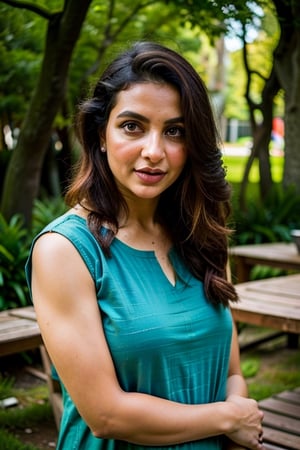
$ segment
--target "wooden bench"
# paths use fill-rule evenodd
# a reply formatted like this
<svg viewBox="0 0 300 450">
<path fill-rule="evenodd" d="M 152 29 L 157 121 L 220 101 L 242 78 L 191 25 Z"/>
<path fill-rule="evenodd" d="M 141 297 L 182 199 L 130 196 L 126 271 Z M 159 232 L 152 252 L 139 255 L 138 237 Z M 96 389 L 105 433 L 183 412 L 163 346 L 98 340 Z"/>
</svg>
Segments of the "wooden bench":
<svg viewBox="0 0 300 450">
<path fill-rule="evenodd" d="M 285 391 L 263 400 L 259 402 L 260 407 L 264 412 L 264 419 L 263 423 L 264 433 L 264 443 L 266 450 L 300 450 L 300 387 L 292 391 Z"/>
<path fill-rule="evenodd" d="M 50 360 L 44 346 L 39 327 L 36 321 L 36 317 L 34 309 L 31 305 L 27 307 L 12 309 L 0 312 L 0 357 L 33 349 L 40 348 L 43 365 L 49 390 L 49 398 L 53 411 L 55 421 L 58 429 L 63 409 L 61 391 L 59 382 L 52 377 L 51 366 Z"/>
<path fill-rule="evenodd" d="M 26 307 L 24 308 L 18 308 L 0 312 L 0 356 L 4 356 L 10 354 L 17 353 L 33 349 L 38 347 L 42 344 L 42 340 L 39 328 L 35 318 L 35 313 L 33 307 Z"/>
<path fill-rule="evenodd" d="M 247 245 L 241 245 L 229 248 L 230 259 L 233 263 L 235 275 L 238 283 L 249 281 L 251 269 L 255 266 L 258 265 L 273 267 L 286 270 L 292 270 L 300 272 L 300 256 L 294 243 L 288 243 L 279 242 L 275 243 L 270 243 Z"/>
<path fill-rule="evenodd" d="M 244 282 L 235 285 L 238 294 L 240 298 L 240 302 L 231 305 L 233 317 L 236 322 L 244 323 L 273 329 L 283 333 L 288 333 L 290 346 L 295 348 L 297 345 L 298 337 L 300 333 L 300 274 L 295 274 L 261 280 Z"/>
</svg>

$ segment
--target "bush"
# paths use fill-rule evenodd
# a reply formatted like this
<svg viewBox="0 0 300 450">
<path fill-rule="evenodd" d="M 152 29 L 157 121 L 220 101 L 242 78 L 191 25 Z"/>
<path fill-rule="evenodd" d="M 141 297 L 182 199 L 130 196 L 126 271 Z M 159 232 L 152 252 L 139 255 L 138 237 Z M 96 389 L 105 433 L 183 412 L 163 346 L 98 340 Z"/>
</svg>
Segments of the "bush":
<svg viewBox="0 0 300 450">
<path fill-rule="evenodd" d="M 233 219 L 235 229 L 234 240 L 234 245 L 257 244 L 267 242 L 291 242 L 290 229 L 300 228 L 300 196 L 292 186 L 284 189 L 281 185 L 275 185 L 263 203 L 254 199 L 248 199 L 247 211 L 241 211 L 238 207 L 234 206 Z"/>
<path fill-rule="evenodd" d="M 24 268 L 29 254 L 29 250 L 34 236 L 38 234 L 47 224 L 66 211 L 66 206 L 62 199 L 45 199 L 44 201 L 36 200 L 33 212 L 33 223 L 31 232 L 29 234 L 20 215 L 14 215 L 8 223 L 0 213 L 0 311 L 13 308 L 26 306 L 31 303 L 28 289 L 26 281 Z"/>
<path fill-rule="evenodd" d="M 67 208 L 64 201 L 60 196 L 55 198 L 46 198 L 42 200 L 35 200 L 34 205 L 33 211 L 32 226 L 32 236 L 36 235 L 47 225 L 53 220 L 66 212 Z"/>
<path fill-rule="evenodd" d="M 28 303 L 28 289 L 25 278 L 24 267 L 28 254 L 29 250 L 27 234 L 22 218 L 18 215 L 14 215 L 8 223 L 0 213 L 0 310 L 11 308 L 26 306 Z"/>
</svg>

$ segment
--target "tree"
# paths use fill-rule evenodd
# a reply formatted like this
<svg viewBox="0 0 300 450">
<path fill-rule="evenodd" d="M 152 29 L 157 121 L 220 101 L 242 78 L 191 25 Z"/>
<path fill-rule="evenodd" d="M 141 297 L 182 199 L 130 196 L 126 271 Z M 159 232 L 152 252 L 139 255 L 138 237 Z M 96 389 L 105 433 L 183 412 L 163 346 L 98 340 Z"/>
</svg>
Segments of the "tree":
<svg viewBox="0 0 300 450">
<path fill-rule="evenodd" d="M 284 91 L 285 109 L 284 117 L 285 125 L 285 160 L 283 182 L 284 186 L 294 185 L 300 194 L 300 153 L 298 148 L 300 140 L 300 129 L 299 125 L 300 121 L 300 2 L 297 0 L 273 0 L 276 10 L 281 32 L 280 38 L 277 47 L 274 52 L 274 67 L 281 86 Z"/>
<path fill-rule="evenodd" d="M 113 52 L 116 43 L 143 38 L 156 38 L 167 35 L 173 25 L 174 31 L 170 32 L 169 36 L 177 35 L 176 29 L 205 30 L 212 40 L 228 29 L 235 18 L 244 24 L 251 23 L 256 11 L 249 7 L 250 3 L 238 0 L 233 4 L 223 0 L 177 0 L 164 2 L 157 0 L 135 0 L 120 2 L 114 0 L 77 2 L 73 0 L 64 0 L 64 6 L 53 12 L 45 6 L 46 0 L 33 1 L 17 0 L 0 0 L 3 3 L 12 7 L 25 9 L 36 14 L 48 22 L 46 41 L 42 65 L 26 116 L 23 122 L 20 136 L 7 170 L 2 198 L 1 209 L 7 220 L 16 212 L 23 214 L 27 225 L 30 225 L 33 201 L 38 196 L 42 169 L 53 129 L 54 120 L 64 124 L 59 127 L 60 139 L 65 142 L 64 149 L 68 148 L 70 108 L 85 92 L 91 78 L 105 62 L 107 51 Z M 283 18 L 280 22 L 282 30 L 280 45 L 275 56 L 277 61 L 275 74 L 286 94 L 286 98 L 290 106 L 286 110 L 286 154 L 285 177 L 286 183 L 298 181 L 300 155 L 291 150 L 291 129 L 296 137 L 300 132 L 300 128 L 294 127 L 297 107 L 297 103 L 291 101 L 296 90 L 297 70 L 299 75 L 299 62 L 297 58 L 299 50 L 293 53 L 295 45 L 299 40 L 298 20 L 299 8 L 294 0 L 274 0 L 277 6 L 277 16 Z M 259 150 L 258 154 L 265 158 L 261 170 L 262 176 L 269 171 L 266 151 Z M 270 91 L 266 89 L 264 97 L 269 103 L 265 115 L 270 125 Z M 51 4 L 60 6 L 61 1 L 52 0 Z M 257 6 L 269 0 L 255 0 Z M 285 55 L 292 55 L 292 65 Z M 195 47 L 199 46 L 199 42 L 194 35 Z M 268 133 L 263 140 L 266 149 Z M 70 156 L 70 151 L 64 156 L 67 160 Z M 291 17 L 293 18 L 292 26 L 288 25 Z M 76 87 L 81 86 L 81 93 Z M 173 42 L 169 37 L 169 45 Z M 191 39 L 188 44 L 191 49 Z M 70 104 L 70 94 L 73 99 Z M 294 157 L 298 161 L 295 165 Z"/>
<path fill-rule="evenodd" d="M 13 151 L 8 170 L 6 174 L 1 208 L 4 216 L 10 217 L 16 212 L 22 213 L 26 222 L 30 224 L 32 204 L 37 195 L 43 162 L 49 143 L 51 135 L 51 127 L 65 92 L 70 60 L 91 1 L 79 2 L 75 0 L 66 0 L 63 9 L 58 12 L 51 12 L 46 8 L 32 3 L 15 0 L 5 0 L 5 3 L 15 7 L 28 9 L 46 19 L 48 23 L 44 57 L 38 81 L 29 106 L 16 147 Z"/>
<path fill-rule="evenodd" d="M 0 0 L 4 3 L 13 7 L 26 9 L 35 13 L 48 21 L 47 35 L 42 66 L 39 76 L 21 131 L 16 148 L 14 149 L 6 175 L 2 197 L 1 208 L 3 214 L 7 219 L 17 212 L 22 214 L 27 225 L 30 226 L 33 201 L 38 195 L 42 169 L 49 144 L 54 120 L 65 96 L 70 62 L 72 54 L 90 5 L 92 0 L 81 2 L 74 0 L 65 0 L 63 7 L 56 12 L 52 12 L 46 7 L 33 2 L 18 0 Z M 177 24 L 181 19 L 181 24 L 188 20 L 194 25 L 198 21 L 206 25 L 209 21 L 214 21 L 219 12 L 214 4 L 213 12 L 211 2 L 177 0 L 173 2 L 160 2 L 156 0 L 139 0 L 131 1 L 130 5 L 112 0 L 106 2 L 107 18 L 103 21 L 103 2 L 94 0 L 95 8 L 100 12 L 104 27 L 97 50 L 98 57 L 94 61 L 94 65 L 90 68 L 89 73 L 93 73 L 101 64 L 107 48 L 112 45 L 118 33 L 122 32 L 138 11 L 155 4 L 160 5 L 155 17 L 161 21 L 161 17 L 162 5 L 174 14 L 177 13 Z M 113 27 L 116 18 L 114 10 L 117 4 L 123 9 L 123 18 Z M 218 26 L 214 24 L 212 33 L 216 33 Z M 138 38 L 144 36 L 140 27 Z M 203 15 L 203 4 L 208 14 Z M 200 6 L 200 15 L 197 11 Z M 160 21 L 161 26 L 165 25 Z"/>
<path fill-rule="evenodd" d="M 243 26 L 243 60 L 247 78 L 245 96 L 248 106 L 253 142 L 250 155 L 246 164 L 240 192 L 240 207 L 245 210 L 246 202 L 246 189 L 249 175 L 252 164 L 256 157 L 259 162 L 260 186 L 260 194 L 262 201 L 267 197 L 273 186 L 273 184 L 269 154 L 269 149 L 273 124 L 273 120 L 274 100 L 280 89 L 279 81 L 275 71 L 273 61 L 270 61 L 270 68 L 266 67 L 268 65 L 265 59 L 262 69 L 256 68 L 251 68 L 249 61 L 249 54 L 248 45 L 245 38 L 246 34 L 245 26 Z M 254 82 L 256 76 L 261 83 L 261 90 L 260 101 L 255 101 L 251 92 L 251 86 Z M 252 50 L 256 53 L 256 46 L 252 43 Z M 263 74 L 267 69 L 268 75 Z"/>
<path fill-rule="evenodd" d="M 300 138 L 300 129 L 298 125 L 300 117 L 299 105 L 300 93 L 300 5 L 297 0 L 257 0 L 252 7 L 254 11 L 260 6 L 265 13 L 259 24 L 263 23 L 263 28 L 266 32 L 265 23 L 271 12 L 275 15 L 279 31 L 279 38 L 272 49 L 266 49 L 263 63 L 254 65 L 250 60 L 251 49 L 255 44 L 248 45 L 245 38 L 247 25 L 253 25 L 253 21 L 239 12 L 234 16 L 241 24 L 242 32 L 240 36 L 243 43 L 243 58 L 246 77 L 245 97 L 247 101 L 252 132 L 253 142 L 251 153 L 246 165 L 240 195 L 240 207 L 245 207 L 246 191 L 249 173 L 253 162 L 257 157 L 259 163 L 261 199 L 265 198 L 273 185 L 269 155 L 269 151 L 272 126 L 274 103 L 277 93 L 283 91 L 285 108 L 284 116 L 285 126 L 285 161 L 283 183 L 285 187 L 293 185 L 298 193 L 300 192 L 300 154 L 296 148 Z M 261 81 L 259 100 L 253 96 L 252 86 L 255 78 Z M 269 65 L 268 74 L 266 74 L 265 68 Z M 269 58 L 271 65 L 267 63 Z"/>
</svg>

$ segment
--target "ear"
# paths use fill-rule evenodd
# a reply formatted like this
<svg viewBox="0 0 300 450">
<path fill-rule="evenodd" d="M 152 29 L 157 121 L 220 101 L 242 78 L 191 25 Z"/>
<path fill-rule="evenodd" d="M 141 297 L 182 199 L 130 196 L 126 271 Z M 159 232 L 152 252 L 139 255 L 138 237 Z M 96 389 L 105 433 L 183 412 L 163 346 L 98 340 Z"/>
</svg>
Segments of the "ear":
<svg viewBox="0 0 300 450">
<path fill-rule="evenodd" d="M 99 135 L 100 145 L 101 150 L 103 146 L 105 149 L 106 147 L 106 141 L 105 134 L 105 130 L 103 130 Z"/>
</svg>

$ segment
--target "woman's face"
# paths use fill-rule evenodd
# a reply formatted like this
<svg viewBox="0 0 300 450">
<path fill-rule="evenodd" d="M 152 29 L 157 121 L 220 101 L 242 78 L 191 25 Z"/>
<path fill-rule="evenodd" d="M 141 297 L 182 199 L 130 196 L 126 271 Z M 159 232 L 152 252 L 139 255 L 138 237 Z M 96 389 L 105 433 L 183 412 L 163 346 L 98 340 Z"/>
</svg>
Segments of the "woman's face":
<svg viewBox="0 0 300 450">
<path fill-rule="evenodd" d="M 166 84 L 150 82 L 144 82 L 135 84 L 118 93 L 116 104 L 110 114 L 104 138 L 100 144 L 105 146 L 109 165 L 119 189 L 126 199 L 157 199 L 161 193 L 167 189 L 178 178 L 184 167 L 187 157 L 185 138 L 184 122 L 180 105 L 180 96 L 176 89 L 170 85 Z"/>
</svg>

